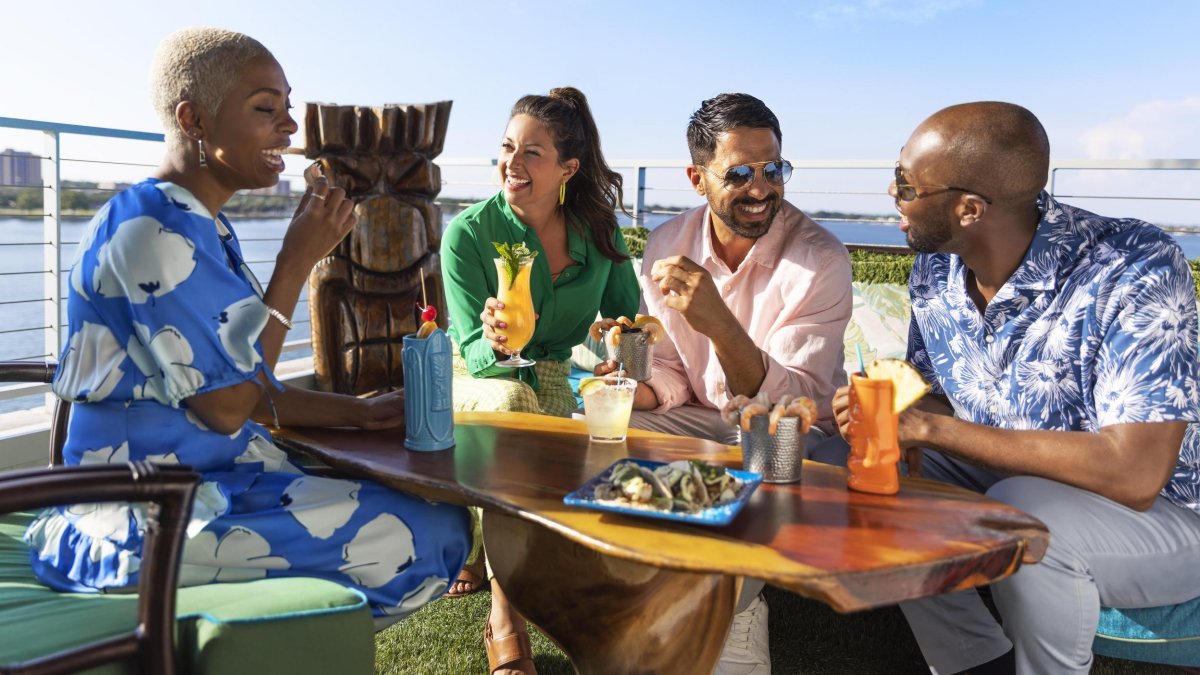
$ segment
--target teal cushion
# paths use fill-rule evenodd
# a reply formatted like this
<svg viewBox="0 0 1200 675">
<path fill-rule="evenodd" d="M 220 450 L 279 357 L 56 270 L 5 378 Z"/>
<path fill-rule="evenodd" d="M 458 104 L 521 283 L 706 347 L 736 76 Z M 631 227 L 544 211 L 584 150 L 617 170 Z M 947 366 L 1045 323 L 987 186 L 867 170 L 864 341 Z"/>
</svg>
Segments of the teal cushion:
<svg viewBox="0 0 1200 675">
<path fill-rule="evenodd" d="M 325 580 L 305 578 L 276 578 L 240 583 L 224 583 L 179 589 L 177 596 L 176 644 L 182 671 L 198 673 L 284 672 L 291 673 L 373 673 L 374 647 L 373 620 L 365 598 L 359 592 Z M 29 566 L 29 549 L 21 538 L 33 514 L 0 515 L 0 644 L 0 664 L 26 660 L 130 631 L 136 622 L 136 594 L 59 594 L 40 584 Z M 122 664 L 87 672 L 109 674 L 133 672 Z"/>
<path fill-rule="evenodd" d="M 592 376 L 593 371 L 585 370 L 573 365 L 568 378 L 572 392 L 574 392 L 578 407 L 582 408 L 582 398 L 578 393 L 580 383 L 584 378 Z"/>
<path fill-rule="evenodd" d="M 1092 648 L 1095 653 L 1117 658 L 1182 666 L 1200 666 L 1200 597 L 1188 602 L 1171 606 L 1136 609 L 1102 608 L 1100 622 Z"/>
</svg>

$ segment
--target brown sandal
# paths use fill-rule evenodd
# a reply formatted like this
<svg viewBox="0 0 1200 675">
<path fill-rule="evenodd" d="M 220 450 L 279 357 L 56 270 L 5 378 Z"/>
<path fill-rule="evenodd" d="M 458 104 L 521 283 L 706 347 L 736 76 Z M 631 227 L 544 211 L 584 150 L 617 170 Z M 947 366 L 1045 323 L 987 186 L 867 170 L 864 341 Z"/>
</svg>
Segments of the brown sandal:
<svg viewBox="0 0 1200 675">
<path fill-rule="evenodd" d="M 488 587 L 490 583 L 485 577 L 473 571 L 467 567 L 463 567 L 455 582 L 451 583 L 444 595 L 449 598 L 461 598 L 482 590 Z M 468 586 L 467 590 L 455 593 L 453 589 L 456 584 L 464 584 Z"/>
<path fill-rule="evenodd" d="M 501 668 L 527 673 L 531 675 L 536 674 L 536 668 L 532 659 L 532 650 L 528 632 L 523 630 L 511 633 L 498 638 L 493 637 L 490 623 L 485 623 L 484 644 L 489 664 L 489 673 Z"/>
</svg>

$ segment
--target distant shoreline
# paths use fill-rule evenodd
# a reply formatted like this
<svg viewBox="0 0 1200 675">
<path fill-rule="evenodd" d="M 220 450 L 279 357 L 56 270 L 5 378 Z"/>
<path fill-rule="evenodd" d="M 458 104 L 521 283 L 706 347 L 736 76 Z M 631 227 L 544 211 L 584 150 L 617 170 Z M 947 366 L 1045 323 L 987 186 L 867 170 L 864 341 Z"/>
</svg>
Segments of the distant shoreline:
<svg viewBox="0 0 1200 675">
<path fill-rule="evenodd" d="M 896 215 L 850 213 L 818 210 L 807 213 L 815 220 L 844 221 L 867 223 L 876 222 L 892 226 L 895 222 Z M 261 219 L 291 218 L 293 211 L 288 210 L 252 211 L 225 211 L 228 215 L 238 218 Z M 40 219 L 45 215 L 41 209 L 24 209 L 0 208 L 0 217 Z M 435 202 L 446 211 L 454 213 L 478 202 L 480 200 L 440 199 Z M 1200 234 L 1200 225 L 1165 225 L 1152 223 L 1167 233 Z M 62 217 L 84 219 L 93 217 L 96 210 L 63 210 Z M 647 212 L 683 211 L 690 207 L 662 205 L 646 205 Z M 626 207 L 631 212 L 633 207 Z"/>
</svg>

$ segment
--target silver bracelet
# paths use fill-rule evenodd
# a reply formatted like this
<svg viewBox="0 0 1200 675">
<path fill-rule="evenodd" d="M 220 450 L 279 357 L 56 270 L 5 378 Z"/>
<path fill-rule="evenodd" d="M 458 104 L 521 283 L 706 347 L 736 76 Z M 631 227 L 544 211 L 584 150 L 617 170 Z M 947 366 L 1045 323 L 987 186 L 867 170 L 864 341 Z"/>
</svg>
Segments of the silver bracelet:
<svg viewBox="0 0 1200 675">
<path fill-rule="evenodd" d="M 273 317 L 289 330 L 291 330 L 294 326 L 293 322 L 280 311 L 268 305 L 264 305 L 271 317 Z"/>
</svg>

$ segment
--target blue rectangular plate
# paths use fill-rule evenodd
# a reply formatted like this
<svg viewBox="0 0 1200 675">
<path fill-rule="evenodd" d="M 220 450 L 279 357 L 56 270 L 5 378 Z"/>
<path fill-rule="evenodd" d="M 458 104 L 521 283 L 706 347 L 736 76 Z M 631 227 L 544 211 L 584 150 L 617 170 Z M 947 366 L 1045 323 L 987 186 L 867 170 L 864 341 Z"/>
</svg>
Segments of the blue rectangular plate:
<svg viewBox="0 0 1200 675">
<path fill-rule="evenodd" d="M 704 525 L 721 526 L 729 524 L 749 499 L 761 482 L 761 474 L 740 470 L 726 469 L 730 474 L 743 482 L 734 499 L 724 504 L 699 511 L 694 513 L 670 512 L 653 509 L 643 509 L 598 502 L 593 498 L 595 487 L 607 477 L 618 463 L 631 462 L 652 470 L 668 463 L 628 458 L 616 462 L 572 492 L 564 497 L 563 502 L 568 505 L 638 517 L 646 517 L 672 521 Z"/>
</svg>

